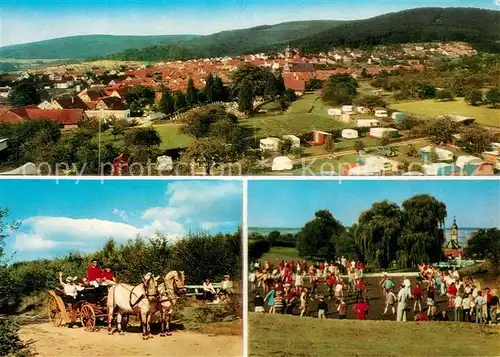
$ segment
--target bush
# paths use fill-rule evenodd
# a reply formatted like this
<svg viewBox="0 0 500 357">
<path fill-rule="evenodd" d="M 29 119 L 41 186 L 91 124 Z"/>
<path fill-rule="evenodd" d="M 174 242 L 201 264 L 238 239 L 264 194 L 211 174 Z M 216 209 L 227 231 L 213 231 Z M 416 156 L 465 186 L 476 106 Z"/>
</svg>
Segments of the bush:
<svg viewBox="0 0 500 357">
<path fill-rule="evenodd" d="M 270 242 L 266 240 L 259 240 L 248 244 L 248 256 L 250 260 L 256 260 L 260 258 L 261 256 L 269 251 L 271 247 Z"/>
<path fill-rule="evenodd" d="M 30 351 L 26 349 L 26 346 L 22 342 L 19 336 L 19 326 L 12 321 L 6 318 L 0 317 L 0 355 L 3 356 L 11 355 L 16 356 L 27 356 L 31 355 Z"/>
</svg>

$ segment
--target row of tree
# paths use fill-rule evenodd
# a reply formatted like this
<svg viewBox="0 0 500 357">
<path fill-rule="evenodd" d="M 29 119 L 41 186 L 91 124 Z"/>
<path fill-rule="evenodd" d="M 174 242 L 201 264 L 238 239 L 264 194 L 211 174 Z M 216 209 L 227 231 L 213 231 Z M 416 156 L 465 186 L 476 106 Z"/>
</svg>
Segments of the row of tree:
<svg viewBox="0 0 500 357">
<path fill-rule="evenodd" d="M 385 201 L 374 203 L 371 208 L 361 214 L 356 224 L 349 228 L 344 227 L 328 210 L 316 211 L 314 219 L 306 223 L 297 236 L 297 247 L 300 256 L 305 258 L 334 259 L 342 255 L 356 257 L 373 267 L 385 269 L 395 264 L 402 268 L 414 267 L 424 262 L 428 263 L 440 261 L 443 257 L 442 247 L 445 241 L 443 226 L 447 213 L 445 204 L 430 195 L 417 195 L 403 202 L 401 207 L 394 203 Z"/>
</svg>

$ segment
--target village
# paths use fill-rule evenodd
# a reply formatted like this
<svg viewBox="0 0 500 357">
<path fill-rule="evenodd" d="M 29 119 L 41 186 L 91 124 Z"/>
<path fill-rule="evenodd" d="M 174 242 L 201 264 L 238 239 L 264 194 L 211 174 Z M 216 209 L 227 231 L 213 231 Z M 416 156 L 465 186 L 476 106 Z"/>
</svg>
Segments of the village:
<svg viewBox="0 0 500 357">
<path fill-rule="evenodd" d="M 76 63 L 34 69 L 29 72 L 7 73 L 0 76 L 0 126 L 41 118 L 53 120 L 62 125 L 62 134 L 71 132 L 86 122 L 95 122 L 99 129 L 97 138 L 99 149 L 110 144 L 118 147 L 112 173 L 117 174 L 128 172 L 125 166 L 132 164 L 121 149 L 125 132 L 139 128 L 155 128 L 160 138 L 158 157 L 149 157 L 156 166 L 155 172 L 174 174 L 174 162 L 200 138 L 190 136 L 181 130 L 188 117 L 201 108 L 219 105 L 237 118 L 240 128 L 252 130 L 248 151 L 257 152 L 257 159 L 245 160 L 244 173 L 241 169 L 241 156 L 231 160 L 194 160 L 194 166 L 205 166 L 207 161 L 212 168 L 192 171 L 196 174 L 224 174 L 228 165 L 237 164 L 244 174 L 327 175 L 493 175 L 500 171 L 499 109 L 466 105 L 465 98 L 438 98 L 445 90 L 436 87 L 434 98 L 417 95 L 416 100 L 398 99 L 393 91 L 374 86 L 373 82 L 392 73 L 424 73 L 432 69 L 437 59 L 460 59 L 477 56 L 477 51 L 463 42 L 378 46 L 370 50 L 342 48 L 319 54 L 303 54 L 289 46 L 281 52 L 244 55 L 233 57 L 152 63 L 103 61 Z M 242 109 L 233 87 L 236 72 L 244 72 L 246 68 L 259 68 L 274 74 L 283 85 L 285 91 L 280 95 L 254 94 L 249 112 Z M 433 140 L 414 129 L 413 118 L 420 120 L 447 118 L 456 128 L 480 125 L 490 136 L 472 153 L 458 128 L 447 140 Z M 357 96 L 366 99 L 334 105 L 322 99 L 323 90 L 331 77 L 347 76 L 357 82 Z M 28 105 L 14 106 L 9 101 L 15 86 L 27 82 L 35 83 L 40 101 Z M 30 162 L 13 167 L 5 165 L 4 174 L 15 173 L 38 164 Z M 224 94 L 200 99 L 215 82 Z M 189 91 L 201 94 L 197 100 L 190 100 Z M 1 137 L 3 148 L 8 147 L 10 137 Z M 426 113 L 425 107 L 433 108 L 432 113 Z M 33 173 L 39 173 L 38 169 L 29 169 Z M 117 169 L 118 163 L 126 169 Z"/>
</svg>

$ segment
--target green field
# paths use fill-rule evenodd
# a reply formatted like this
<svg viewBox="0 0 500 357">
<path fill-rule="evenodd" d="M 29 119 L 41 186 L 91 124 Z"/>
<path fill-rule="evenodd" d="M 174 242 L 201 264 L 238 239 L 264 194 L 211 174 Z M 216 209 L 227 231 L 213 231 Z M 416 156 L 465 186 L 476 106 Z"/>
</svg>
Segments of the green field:
<svg viewBox="0 0 500 357">
<path fill-rule="evenodd" d="M 495 327 L 483 326 L 467 323 L 456 323 L 452 322 L 400 323 L 393 321 L 365 321 L 329 319 L 321 320 L 305 317 L 249 313 L 249 356 L 299 356 L 303 357 L 328 356 L 487 356 L 498 356 L 500 333 L 500 329 Z"/>
<path fill-rule="evenodd" d="M 433 99 L 413 101 L 403 102 L 391 104 L 390 108 L 417 116 L 427 118 L 434 118 L 443 115 L 451 114 L 456 115 L 469 116 L 475 118 L 478 123 L 484 125 L 500 127 L 500 109 L 493 109 L 483 106 L 474 107 L 466 103 L 463 98 L 457 98 L 456 100 L 449 102 L 439 102 Z"/>
<path fill-rule="evenodd" d="M 268 261 L 271 266 L 277 266 L 282 260 L 286 260 L 301 261 L 304 259 L 298 256 L 297 248 L 283 247 L 272 247 L 269 252 L 265 253 L 259 260 L 262 261 Z"/>
<path fill-rule="evenodd" d="M 181 125 L 167 124 L 165 125 L 159 125 L 154 127 L 159 133 L 162 140 L 160 147 L 163 150 L 179 148 L 184 148 L 188 146 L 194 139 L 186 135 L 179 132 L 180 126 Z M 101 143 L 104 144 L 110 143 L 117 147 L 123 147 L 123 136 L 119 136 L 115 139 L 113 135 L 111 134 L 111 130 L 107 130 L 107 131 L 101 134 Z"/>
</svg>

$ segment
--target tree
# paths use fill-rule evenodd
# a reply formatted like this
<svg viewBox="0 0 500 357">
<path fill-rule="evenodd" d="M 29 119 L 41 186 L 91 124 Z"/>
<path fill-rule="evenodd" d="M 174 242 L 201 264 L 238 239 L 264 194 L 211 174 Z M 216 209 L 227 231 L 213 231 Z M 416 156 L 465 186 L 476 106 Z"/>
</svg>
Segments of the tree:
<svg viewBox="0 0 500 357">
<path fill-rule="evenodd" d="M 391 139 L 391 135 L 387 132 L 385 132 L 382 136 L 380 143 L 383 146 L 385 146 L 389 145 Z"/>
<path fill-rule="evenodd" d="M 277 242 L 279 241 L 281 237 L 281 233 L 278 231 L 273 231 L 269 233 L 267 237 L 267 241 L 269 242 L 271 247 Z"/>
<path fill-rule="evenodd" d="M 497 273 L 500 269 L 500 230 L 497 228 L 491 228 L 489 229 L 480 229 L 472 234 L 468 240 L 465 252 L 468 257 L 475 259 L 485 259 L 490 261 Z"/>
<path fill-rule="evenodd" d="M 471 153 L 479 155 L 480 154 L 488 149 L 493 141 L 493 135 L 486 129 L 478 125 L 471 125 L 462 128 L 461 132 L 461 140 L 466 143 L 466 150 Z"/>
<path fill-rule="evenodd" d="M 354 103 L 359 106 L 362 106 L 368 108 L 372 113 L 376 107 L 386 107 L 386 103 L 381 96 L 375 95 L 364 95 L 354 100 Z"/>
<path fill-rule="evenodd" d="M 249 114 L 253 111 L 253 93 L 251 85 L 249 81 L 245 79 L 244 79 L 241 85 L 238 96 L 238 110 L 248 115 Z"/>
<path fill-rule="evenodd" d="M 327 210 L 320 210 L 315 213 L 315 217 L 312 221 L 307 222 L 297 235 L 297 247 L 300 256 L 306 258 L 331 259 L 335 259 L 335 242 L 344 234 L 345 230 L 344 226 L 332 216 L 332 214 Z"/>
<path fill-rule="evenodd" d="M 408 117 L 403 118 L 399 126 L 401 129 L 402 130 L 410 130 L 422 124 L 424 122 L 420 119 L 416 118 L 412 116 L 408 116 Z"/>
<path fill-rule="evenodd" d="M 487 103 L 491 106 L 495 108 L 500 104 L 500 87 L 496 87 L 498 88 L 491 88 L 486 94 L 485 99 Z"/>
<path fill-rule="evenodd" d="M 311 91 L 320 89 L 323 87 L 324 81 L 321 80 L 316 78 L 311 78 L 306 82 L 305 89 L 307 91 Z"/>
<path fill-rule="evenodd" d="M 198 104 L 199 100 L 199 92 L 196 88 L 194 84 L 194 82 L 192 78 L 188 79 L 188 84 L 186 94 L 186 101 L 187 105 L 192 107 Z"/>
<path fill-rule="evenodd" d="M 466 96 L 465 99 L 469 104 L 473 106 L 477 106 L 483 102 L 483 94 L 480 90 L 474 89 L 470 91 L 469 91 Z"/>
<path fill-rule="evenodd" d="M 182 91 L 178 91 L 174 93 L 174 109 L 175 111 L 179 111 L 179 110 L 187 107 L 186 97 L 184 93 Z"/>
<path fill-rule="evenodd" d="M 219 120 L 227 119 L 235 124 L 238 120 L 234 115 L 227 112 L 223 107 L 213 105 L 196 109 L 189 112 L 184 120 L 185 124 L 181 129 L 182 133 L 193 136 L 197 139 L 211 135 L 212 131 L 212 125 Z"/>
<path fill-rule="evenodd" d="M 403 211 L 403 219 L 405 223 L 403 231 L 398 239 L 398 261 L 400 266 L 405 267 L 415 267 L 419 264 L 424 263 L 438 263 L 443 257 L 443 252 L 442 248 L 445 241 L 445 237 L 443 227 L 445 219 L 447 215 L 446 205 L 432 196 L 423 194 L 414 196 L 404 201 L 402 205 Z"/>
<path fill-rule="evenodd" d="M 398 249 L 397 240 L 402 228 L 402 214 L 398 205 L 387 201 L 381 201 L 373 204 L 369 210 L 365 211 L 359 216 L 358 221 L 357 234 L 356 238 L 362 258 L 367 264 L 371 264 L 383 268 L 389 267 L 391 262 L 396 259 Z"/>
<path fill-rule="evenodd" d="M 337 105 L 351 103 L 356 95 L 358 85 L 355 79 L 348 75 L 342 75 L 334 75 L 330 76 L 325 86 L 323 87 L 321 96 L 323 101 Z"/>
<path fill-rule="evenodd" d="M 418 157 L 418 151 L 414 145 L 413 144 L 409 144 L 408 147 L 407 156 L 412 157 Z"/>
<path fill-rule="evenodd" d="M 421 83 L 423 84 L 418 84 L 416 87 L 416 92 L 419 99 L 427 99 L 434 98 L 436 97 L 436 93 L 437 91 L 435 87 L 431 85 L 426 83 Z"/>
<path fill-rule="evenodd" d="M 231 73 L 233 97 L 240 98 L 240 92 L 244 86 L 247 86 L 246 81 L 248 81 L 252 90 L 252 97 L 261 97 L 265 99 L 274 99 L 279 95 L 283 93 L 283 88 L 282 84 L 274 75 L 270 69 L 249 64 L 244 64 L 235 71 Z"/>
<path fill-rule="evenodd" d="M 333 136 L 334 135 L 329 135 L 325 138 L 324 147 L 325 151 L 330 154 L 334 154 L 335 152 L 335 142 Z"/>
<path fill-rule="evenodd" d="M 453 140 L 453 136 L 458 130 L 455 122 L 451 118 L 447 117 L 442 117 L 428 122 L 425 128 L 426 134 L 432 142 L 436 144 L 447 143 L 451 142 Z"/>
<path fill-rule="evenodd" d="M 118 135 L 124 135 L 125 131 L 125 129 L 122 125 L 116 124 L 114 125 L 113 125 L 111 133 L 114 137 L 116 141 L 116 139 Z"/>
<path fill-rule="evenodd" d="M 151 126 L 147 128 L 140 128 L 130 129 L 125 135 L 125 145 L 128 146 L 136 145 L 137 146 L 159 146 L 162 141 L 160 136 L 157 130 Z"/>
<path fill-rule="evenodd" d="M 226 102 L 228 99 L 228 90 L 226 86 L 225 88 L 223 81 L 221 80 L 223 79 L 218 76 L 216 76 L 214 80 L 214 101 L 219 101 Z"/>
<path fill-rule="evenodd" d="M 205 96 L 206 96 L 207 102 L 211 103 L 215 101 L 216 101 L 215 86 L 215 80 L 211 72 L 207 77 L 206 79 L 206 83 L 203 91 Z"/>
<path fill-rule="evenodd" d="M 40 95 L 35 85 L 28 81 L 23 81 L 12 88 L 7 98 L 10 105 L 14 107 L 20 107 L 35 104 L 35 105 L 39 104 L 41 100 Z"/>
<path fill-rule="evenodd" d="M 149 87 L 141 85 L 137 85 L 139 86 L 134 86 L 132 90 L 131 90 L 125 95 L 125 99 L 129 106 L 131 111 L 131 116 L 142 116 L 146 108 L 154 103 L 155 97 L 155 93 L 153 89 Z"/>
<path fill-rule="evenodd" d="M 435 163 L 439 162 L 439 155 L 438 155 L 435 147 L 432 147 L 429 154 L 429 160 L 431 163 Z"/>
<path fill-rule="evenodd" d="M 293 146 L 293 144 L 292 140 L 288 139 L 284 139 L 286 140 L 281 141 L 279 145 L 279 150 L 282 155 L 286 155 L 290 154 Z"/>
<path fill-rule="evenodd" d="M 365 145 L 363 141 L 359 140 L 358 139 L 355 143 L 354 147 L 355 149 L 358 153 L 364 150 L 365 149 Z"/>
<path fill-rule="evenodd" d="M 441 90 L 437 92 L 436 97 L 438 100 L 443 101 L 452 101 L 454 100 L 454 96 L 452 92 L 448 90 Z"/>
<path fill-rule="evenodd" d="M 206 174 L 210 175 L 213 167 L 216 167 L 231 160 L 232 154 L 230 147 L 220 139 L 210 137 L 202 138 L 190 145 L 182 156 L 182 161 L 187 164 L 194 163 L 204 168 Z"/>
<path fill-rule="evenodd" d="M 161 112 L 167 115 L 171 114 L 175 112 L 175 101 L 174 97 L 171 92 L 168 90 L 164 92 L 162 97 L 159 103 L 158 102 L 158 106 Z"/>
</svg>

